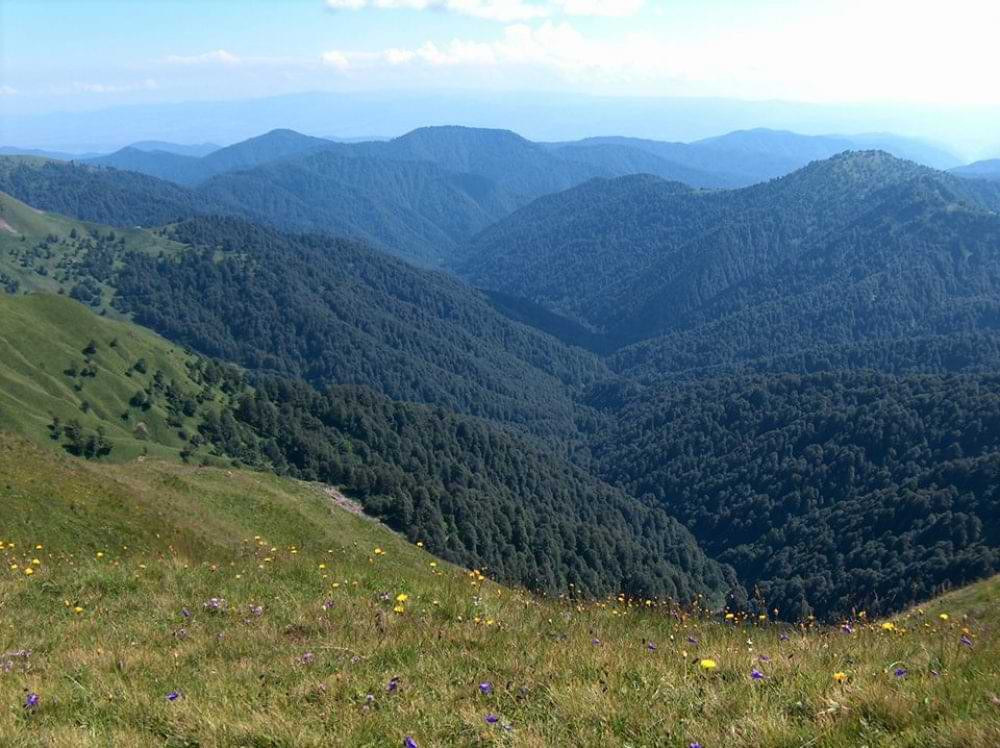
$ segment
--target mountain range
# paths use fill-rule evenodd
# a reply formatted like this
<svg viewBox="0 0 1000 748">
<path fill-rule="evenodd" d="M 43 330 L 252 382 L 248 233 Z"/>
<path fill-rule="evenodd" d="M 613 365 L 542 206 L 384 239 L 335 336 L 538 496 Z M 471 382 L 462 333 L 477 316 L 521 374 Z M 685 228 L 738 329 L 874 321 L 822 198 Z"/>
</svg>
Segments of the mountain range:
<svg viewBox="0 0 1000 748">
<path fill-rule="evenodd" d="M 393 527 L 426 539 L 429 549 L 461 564 L 489 564 L 503 580 L 540 589 L 707 597 L 747 610 L 778 608 L 787 618 L 844 616 L 855 605 L 895 611 L 940 589 L 988 575 L 1000 566 L 996 486 L 1000 452 L 996 372 L 1000 348 L 1000 187 L 869 150 L 839 153 L 772 179 L 738 188 L 700 187 L 650 174 L 591 174 L 602 158 L 632 169 L 641 157 L 617 144 L 541 145 L 505 132 L 431 127 L 393 141 L 342 145 L 283 131 L 194 158 L 171 154 L 172 163 L 197 164 L 206 176 L 191 187 L 112 166 L 0 158 L 0 284 L 11 294 L 62 294 L 56 316 L 71 316 L 72 303 L 158 334 L 201 358 L 212 388 L 188 407 L 179 376 L 142 377 L 129 418 L 149 403 L 174 420 L 168 448 L 342 486 Z M 102 460 L 115 412 L 73 394 L 88 421 L 79 448 Z M 745 154 L 718 162 L 735 176 L 760 157 L 754 149 L 775 139 L 758 131 L 696 148 Z M 83 354 L 70 370 L 76 394 L 110 381 L 98 354 Z M 21 310 L 23 338 L 49 306 Z M 816 155 L 781 138 L 788 160 Z M 455 273 L 417 269 L 382 250 Z M 559 154 L 592 150 L 589 162 Z"/>
</svg>

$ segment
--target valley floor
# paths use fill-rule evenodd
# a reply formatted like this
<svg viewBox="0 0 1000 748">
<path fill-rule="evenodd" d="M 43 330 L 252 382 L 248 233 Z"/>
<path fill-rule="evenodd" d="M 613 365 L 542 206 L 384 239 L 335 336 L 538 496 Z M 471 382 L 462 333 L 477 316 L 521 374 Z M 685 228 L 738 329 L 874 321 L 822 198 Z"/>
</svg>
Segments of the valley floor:
<svg viewBox="0 0 1000 748">
<path fill-rule="evenodd" d="M 588 603 L 542 599 L 491 583 L 487 575 L 450 567 L 372 522 L 334 506 L 318 488 L 257 473 L 144 461 L 112 466 L 56 457 L 18 438 L 0 436 L 0 743 L 4 746 L 402 746 L 408 738 L 419 746 L 846 746 L 1000 746 L 1000 633 L 997 628 L 998 579 L 987 580 L 890 621 L 868 623 L 862 617 L 840 628 L 712 618 L 649 601 L 615 599 Z"/>
</svg>

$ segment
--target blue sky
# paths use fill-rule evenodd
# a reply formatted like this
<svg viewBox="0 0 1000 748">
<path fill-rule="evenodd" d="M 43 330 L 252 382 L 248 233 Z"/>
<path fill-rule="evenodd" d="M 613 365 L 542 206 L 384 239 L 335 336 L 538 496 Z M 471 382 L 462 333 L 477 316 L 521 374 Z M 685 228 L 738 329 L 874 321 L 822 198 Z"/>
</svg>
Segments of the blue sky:
<svg viewBox="0 0 1000 748">
<path fill-rule="evenodd" d="M 9 114 L 110 107 L 122 104 L 251 97 L 315 90 L 442 89 L 564 91 L 599 94 L 707 96 L 821 102 L 919 102 L 955 106 L 1000 105 L 1000 86 L 996 85 L 995 33 L 1000 26 L 1000 4 L 994 0 L 950 0 L 946 3 L 894 0 L 323 0 L 0 0 L 0 107 Z"/>
</svg>

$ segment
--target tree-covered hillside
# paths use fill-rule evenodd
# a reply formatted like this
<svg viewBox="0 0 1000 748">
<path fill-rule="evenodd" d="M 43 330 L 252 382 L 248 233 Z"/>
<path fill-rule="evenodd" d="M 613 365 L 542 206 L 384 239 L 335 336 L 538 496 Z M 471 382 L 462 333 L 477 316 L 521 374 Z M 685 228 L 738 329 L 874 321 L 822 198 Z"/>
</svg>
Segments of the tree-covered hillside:
<svg viewBox="0 0 1000 748">
<path fill-rule="evenodd" d="M 995 374 L 975 376 L 944 375 L 895 377 L 868 372 L 844 372 L 809 375 L 741 376 L 664 386 L 629 396 L 615 415 L 615 426 L 596 435 L 595 452 L 602 477 L 632 493 L 660 504 L 686 524 L 710 555 L 731 565 L 765 611 L 776 607 L 785 617 L 848 615 L 852 609 L 895 610 L 931 595 L 938 586 L 971 580 L 1000 570 L 1000 381 Z"/>
<path fill-rule="evenodd" d="M 225 208 L 170 182 L 134 172 L 73 163 L 21 157 L 0 157 L 0 191 L 13 196 L 37 209 L 50 211 L 81 219 L 120 227 L 143 226 L 157 226 L 202 213 L 226 213 Z"/>
<path fill-rule="evenodd" d="M 698 192 L 645 176 L 593 183 L 536 202 L 480 235 L 458 268 L 477 285 L 521 296 L 588 325 L 618 345 L 647 341 L 627 354 L 629 366 L 645 366 L 643 358 L 655 358 L 660 372 L 792 354 L 809 348 L 915 335 L 963 333 L 996 328 L 1000 257 L 996 250 L 1000 229 L 996 191 L 875 152 L 841 155 L 770 183 L 732 192 Z"/>
<path fill-rule="evenodd" d="M 688 600 L 700 595 L 718 605 L 737 586 L 731 572 L 705 557 L 689 533 L 660 507 L 645 506 L 528 439 L 481 420 L 432 407 L 394 401 L 367 388 L 339 386 L 318 390 L 304 382 L 267 375 L 248 376 L 234 367 L 191 354 L 133 324 L 102 319 L 73 301 L 53 295 L 5 296 L 0 296 L 0 338 L 9 354 L 0 364 L 0 429 L 19 431 L 37 441 L 92 460 L 113 461 L 144 455 L 179 458 L 186 462 L 245 465 L 342 487 L 371 514 L 443 557 L 469 567 L 488 569 L 494 578 L 556 594 L 572 587 L 587 596 L 626 593 Z"/>
</svg>

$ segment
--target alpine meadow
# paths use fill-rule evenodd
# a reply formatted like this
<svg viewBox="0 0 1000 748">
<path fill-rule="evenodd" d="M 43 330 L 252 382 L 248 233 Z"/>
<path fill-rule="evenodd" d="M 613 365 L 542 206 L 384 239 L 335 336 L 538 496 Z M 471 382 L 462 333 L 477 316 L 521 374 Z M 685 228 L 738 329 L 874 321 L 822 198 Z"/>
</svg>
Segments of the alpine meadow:
<svg viewBox="0 0 1000 748">
<path fill-rule="evenodd" d="M 607 747 L 638 748 L 997 748 L 1000 736 L 1000 102 L 993 75 L 1000 5 L 982 0 L 920 5 L 896 0 L 288 0 L 148 0 L 0 0 L 0 746 L 15 748 Z"/>
</svg>

